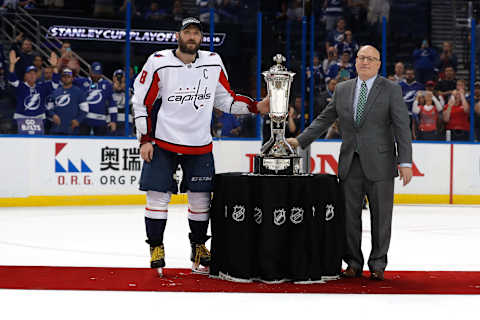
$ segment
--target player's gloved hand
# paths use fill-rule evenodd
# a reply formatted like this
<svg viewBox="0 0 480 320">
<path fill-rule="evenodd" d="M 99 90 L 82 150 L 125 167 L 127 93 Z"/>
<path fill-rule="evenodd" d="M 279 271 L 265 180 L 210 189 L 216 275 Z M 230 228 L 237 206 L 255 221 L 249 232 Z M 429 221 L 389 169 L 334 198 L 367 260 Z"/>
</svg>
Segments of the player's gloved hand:
<svg viewBox="0 0 480 320">
<path fill-rule="evenodd" d="M 148 162 L 152 161 L 154 148 L 152 143 L 148 142 L 141 145 L 140 150 L 140 154 L 143 160 L 147 162 Z"/>
</svg>

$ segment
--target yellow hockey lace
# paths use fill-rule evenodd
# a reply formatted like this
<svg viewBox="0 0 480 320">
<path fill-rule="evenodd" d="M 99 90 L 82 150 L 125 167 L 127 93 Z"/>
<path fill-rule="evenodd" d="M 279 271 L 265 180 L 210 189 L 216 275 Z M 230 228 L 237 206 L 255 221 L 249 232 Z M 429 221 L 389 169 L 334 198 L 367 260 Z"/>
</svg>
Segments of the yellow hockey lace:
<svg viewBox="0 0 480 320">
<path fill-rule="evenodd" d="M 210 257 L 210 253 L 209 251 L 204 244 L 200 245 L 196 245 L 196 247 L 195 262 L 194 260 L 195 265 L 200 265 L 200 261 L 202 257 Z"/>
<path fill-rule="evenodd" d="M 152 262 L 155 261 L 162 259 L 164 259 L 165 255 L 164 247 L 162 246 L 155 246 L 151 252 L 151 260 Z"/>
</svg>

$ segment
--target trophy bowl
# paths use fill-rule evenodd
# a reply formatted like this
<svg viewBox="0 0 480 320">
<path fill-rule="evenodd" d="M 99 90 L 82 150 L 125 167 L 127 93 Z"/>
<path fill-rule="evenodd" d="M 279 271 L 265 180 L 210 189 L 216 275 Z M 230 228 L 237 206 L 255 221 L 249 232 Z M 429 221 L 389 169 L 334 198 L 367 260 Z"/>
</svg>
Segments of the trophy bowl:
<svg viewBox="0 0 480 320">
<path fill-rule="evenodd" d="M 286 60 L 281 54 L 277 54 L 273 59 L 276 63 L 269 70 L 262 73 L 266 82 L 270 104 L 271 136 L 269 140 L 262 146 L 260 155 L 255 157 L 254 168 L 254 173 L 263 174 L 274 174 L 289 175 L 302 173 L 301 159 L 293 148 L 286 142 L 285 135 L 285 128 L 289 107 L 289 101 L 290 89 L 295 73 L 289 71 L 281 64 Z"/>
</svg>

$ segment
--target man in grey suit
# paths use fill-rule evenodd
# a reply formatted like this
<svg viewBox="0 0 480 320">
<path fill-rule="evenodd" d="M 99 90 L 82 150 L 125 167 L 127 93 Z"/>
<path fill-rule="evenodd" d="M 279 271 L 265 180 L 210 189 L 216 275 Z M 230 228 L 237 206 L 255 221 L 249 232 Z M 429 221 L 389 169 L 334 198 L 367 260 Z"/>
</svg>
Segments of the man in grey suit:
<svg viewBox="0 0 480 320">
<path fill-rule="evenodd" d="M 340 83 L 336 86 L 332 100 L 322 113 L 318 116 L 306 130 L 296 138 L 286 139 L 294 148 L 299 145 L 304 148 L 315 140 L 338 118 L 343 141 L 340 149 L 338 173 L 345 201 L 346 244 L 344 260 L 349 267 L 342 273 L 343 277 L 352 278 L 361 276 L 364 264 L 361 248 L 362 228 L 362 203 L 365 193 L 368 197 L 371 216 L 372 249 L 368 261 L 368 266 L 373 280 L 383 280 L 387 261 L 387 254 L 390 242 L 394 191 L 394 179 L 399 173 L 404 185 L 410 182 L 412 175 L 412 157 L 411 136 L 407 108 L 403 100 L 401 86 L 378 75 L 380 64 L 380 53 L 372 46 L 363 46 L 358 52 L 356 60 L 357 78 Z"/>
</svg>

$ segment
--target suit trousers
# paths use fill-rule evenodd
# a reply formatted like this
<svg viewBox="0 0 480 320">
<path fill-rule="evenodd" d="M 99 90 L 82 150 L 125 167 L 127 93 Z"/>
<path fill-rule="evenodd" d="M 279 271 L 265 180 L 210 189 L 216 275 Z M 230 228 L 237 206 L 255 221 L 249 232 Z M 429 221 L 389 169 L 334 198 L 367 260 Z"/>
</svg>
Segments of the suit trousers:
<svg viewBox="0 0 480 320">
<path fill-rule="evenodd" d="M 355 153 L 352 160 L 351 166 L 346 178 L 340 182 L 345 201 L 345 229 L 346 227 L 345 255 L 343 259 L 349 266 L 358 270 L 363 270 L 364 260 L 361 249 L 362 233 L 362 204 L 366 194 L 369 202 L 371 226 L 371 237 L 372 247 L 368 261 L 368 266 L 371 271 L 382 271 L 386 268 L 387 262 L 387 254 L 390 242 L 394 191 L 394 178 L 378 181 L 370 181 L 365 177 L 358 154 Z"/>
</svg>

